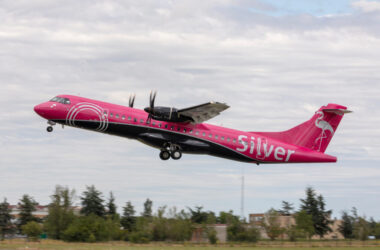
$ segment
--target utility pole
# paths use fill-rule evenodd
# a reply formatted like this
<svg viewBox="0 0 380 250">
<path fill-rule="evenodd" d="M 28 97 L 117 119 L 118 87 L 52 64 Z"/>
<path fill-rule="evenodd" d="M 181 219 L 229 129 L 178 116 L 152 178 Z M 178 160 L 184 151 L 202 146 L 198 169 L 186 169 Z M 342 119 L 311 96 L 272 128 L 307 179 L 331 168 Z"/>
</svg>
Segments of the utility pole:
<svg viewBox="0 0 380 250">
<path fill-rule="evenodd" d="M 242 168 L 241 183 L 241 213 L 240 217 L 241 215 L 241 220 L 245 220 L 244 211 L 244 165 Z"/>
</svg>

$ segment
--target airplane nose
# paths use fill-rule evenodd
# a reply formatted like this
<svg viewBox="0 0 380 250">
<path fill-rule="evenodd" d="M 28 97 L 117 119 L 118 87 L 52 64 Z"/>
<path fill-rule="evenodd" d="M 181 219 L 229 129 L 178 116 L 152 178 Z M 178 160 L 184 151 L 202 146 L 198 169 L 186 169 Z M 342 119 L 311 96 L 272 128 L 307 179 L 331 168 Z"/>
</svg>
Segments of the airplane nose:
<svg viewBox="0 0 380 250">
<path fill-rule="evenodd" d="M 46 113 L 47 110 L 46 105 L 42 104 L 38 104 L 40 105 L 36 105 L 34 108 L 34 111 L 39 115 L 43 117 Z"/>
</svg>

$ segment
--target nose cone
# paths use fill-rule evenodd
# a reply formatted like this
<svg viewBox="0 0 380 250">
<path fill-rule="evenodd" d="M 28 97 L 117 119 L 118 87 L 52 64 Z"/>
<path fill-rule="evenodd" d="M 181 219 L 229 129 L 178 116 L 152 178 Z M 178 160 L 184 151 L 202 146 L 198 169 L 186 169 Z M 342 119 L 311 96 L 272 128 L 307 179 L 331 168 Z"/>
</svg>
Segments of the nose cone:
<svg viewBox="0 0 380 250">
<path fill-rule="evenodd" d="M 148 113 L 151 113 L 151 108 L 150 107 L 146 107 L 145 109 L 144 107 L 144 111 Z"/>
<path fill-rule="evenodd" d="M 40 115 L 40 116 L 45 118 L 46 115 L 48 110 L 48 105 L 47 107 L 46 103 L 42 103 L 42 104 L 37 105 L 34 107 L 34 111 L 39 115 Z"/>
</svg>

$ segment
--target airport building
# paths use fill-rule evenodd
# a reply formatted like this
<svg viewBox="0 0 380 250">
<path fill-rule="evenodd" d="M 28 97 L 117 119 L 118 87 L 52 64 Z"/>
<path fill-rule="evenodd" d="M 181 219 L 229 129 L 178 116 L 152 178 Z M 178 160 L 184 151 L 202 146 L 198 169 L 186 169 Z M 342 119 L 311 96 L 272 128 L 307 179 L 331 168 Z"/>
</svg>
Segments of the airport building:
<svg viewBox="0 0 380 250">
<path fill-rule="evenodd" d="M 48 215 L 48 206 L 38 205 L 35 206 L 35 211 L 32 212 L 32 215 L 40 219 L 43 219 L 47 217 Z M 15 220 L 19 218 L 20 211 L 21 213 L 20 206 L 18 205 L 10 205 L 9 207 L 11 210 L 11 214 Z M 77 206 L 73 206 L 72 209 L 74 213 L 75 214 L 79 214 L 80 212 L 81 207 Z"/>
</svg>

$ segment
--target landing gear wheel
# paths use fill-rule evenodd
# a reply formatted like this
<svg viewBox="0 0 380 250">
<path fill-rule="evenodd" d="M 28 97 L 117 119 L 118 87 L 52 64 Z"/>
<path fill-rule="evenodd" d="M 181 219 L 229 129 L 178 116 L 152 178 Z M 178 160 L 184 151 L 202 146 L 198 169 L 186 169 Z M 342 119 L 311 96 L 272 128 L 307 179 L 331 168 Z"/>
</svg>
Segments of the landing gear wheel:
<svg viewBox="0 0 380 250">
<path fill-rule="evenodd" d="M 48 126 L 47 128 L 47 132 L 52 132 L 53 131 L 53 127 L 52 126 Z"/>
<path fill-rule="evenodd" d="M 163 150 L 165 151 L 161 151 L 159 155 L 162 161 L 163 160 L 168 160 L 170 158 L 170 154 L 169 151 Z"/>
<path fill-rule="evenodd" d="M 173 160 L 177 160 L 181 158 L 182 154 L 181 151 L 177 150 L 175 150 L 171 152 L 171 156 Z"/>
</svg>

